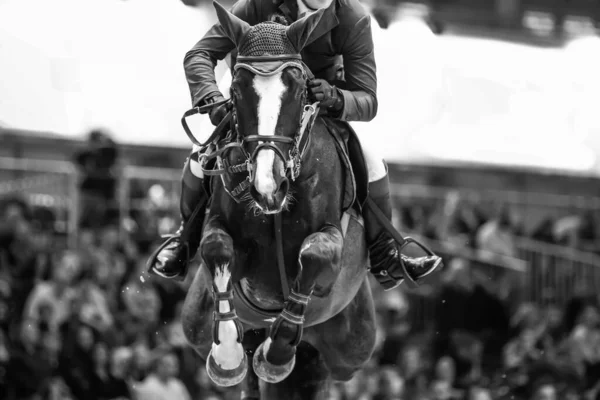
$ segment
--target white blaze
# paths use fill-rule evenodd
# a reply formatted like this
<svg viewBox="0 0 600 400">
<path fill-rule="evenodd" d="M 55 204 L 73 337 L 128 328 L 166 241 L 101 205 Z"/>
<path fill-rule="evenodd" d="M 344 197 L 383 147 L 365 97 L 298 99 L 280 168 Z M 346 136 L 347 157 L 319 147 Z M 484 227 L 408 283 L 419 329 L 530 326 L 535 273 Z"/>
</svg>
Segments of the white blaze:
<svg viewBox="0 0 600 400">
<path fill-rule="evenodd" d="M 286 89 L 281 77 L 281 72 L 270 76 L 264 76 L 256 75 L 254 79 L 254 88 L 259 98 L 258 107 L 258 135 L 265 136 L 271 136 L 275 135 L 275 131 L 281 107 L 282 97 Z M 274 151 L 269 149 L 259 151 L 256 162 L 255 181 L 255 188 L 262 196 L 270 196 L 276 189 L 276 185 L 273 174 L 275 155 Z"/>
</svg>

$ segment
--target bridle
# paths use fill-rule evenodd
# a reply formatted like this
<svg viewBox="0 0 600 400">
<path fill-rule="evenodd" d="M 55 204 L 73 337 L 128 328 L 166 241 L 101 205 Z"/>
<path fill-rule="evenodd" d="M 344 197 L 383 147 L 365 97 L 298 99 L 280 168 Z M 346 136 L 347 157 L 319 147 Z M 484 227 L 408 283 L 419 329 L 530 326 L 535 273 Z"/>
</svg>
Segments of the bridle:
<svg viewBox="0 0 600 400">
<path fill-rule="evenodd" d="M 237 203 L 241 202 L 246 190 L 250 187 L 255 169 L 256 161 L 259 151 L 267 149 L 272 150 L 280 158 L 284 165 L 286 177 L 293 181 L 297 179 L 301 171 L 302 161 L 310 142 L 310 133 L 318 112 L 318 102 L 312 104 L 306 103 L 307 91 L 305 88 L 301 100 L 303 107 L 303 113 L 294 137 L 275 135 L 271 136 L 253 135 L 243 136 L 240 132 L 236 116 L 236 108 L 234 102 L 228 99 L 216 103 L 194 108 L 186 112 L 182 119 L 182 124 L 190 140 L 199 147 L 198 154 L 200 165 L 204 174 L 208 176 L 220 176 L 225 190 Z M 298 68 L 302 71 L 303 79 L 307 82 L 314 78 L 308 67 L 303 63 L 299 54 L 284 54 L 286 55 L 248 56 L 238 56 L 234 70 L 234 74 L 241 69 L 245 69 L 255 74 L 266 76 L 272 75 L 290 67 Z M 226 103 L 231 106 L 231 110 L 207 140 L 201 143 L 196 140 L 190 130 L 185 120 L 190 115 L 209 112 L 213 107 L 219 106 Z M 233 177 L 239 174 L 246 174 L 245 178 L 231 189 L 224 179 Z M 228 157 L 233 150 L 241 151 L 243 162 L 236 164 L 231 164 Z M 275 61 L 282 62 L 276 68 L 264 70 L 259 67 Z M 286 154 L 278 144 L 290 147 Z M 250 145 L 256 143 L 255 149 L 250 153 L 248 149 Z M 207 165 L 215 159 L 217 164 Z"/>
</svg>

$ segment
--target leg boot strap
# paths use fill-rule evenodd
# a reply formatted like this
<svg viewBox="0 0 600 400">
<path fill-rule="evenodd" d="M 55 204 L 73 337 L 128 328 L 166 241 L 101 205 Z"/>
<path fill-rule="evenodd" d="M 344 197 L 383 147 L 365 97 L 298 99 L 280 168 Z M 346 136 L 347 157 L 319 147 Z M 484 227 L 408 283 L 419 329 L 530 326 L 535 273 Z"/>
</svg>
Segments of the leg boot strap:
<svg viewBox="0 0 600 400">
<path fill-rule="evenodd" d="M 213 329 L 212 333 L 213 337 L 213 342 L 219 346 L 220 342 L 218 335 L 220 322 L 229 321 L 233 321 L 236 327 L 237 335 L 237 342 L 241 343 L 243 339 L 243 328 L 241 323 L 234 308 L 233 301 L 233 289 L 230 281 L 227 288 L 229 289 L 224 292 L 219 292 L 213 284 L 213 296 L 215 309 L 213 312 Z M 220 301 L 227 301 L 229 305 L 230 311 L 226 312 L 220 312 L 219 309 Z"/>
</svg>

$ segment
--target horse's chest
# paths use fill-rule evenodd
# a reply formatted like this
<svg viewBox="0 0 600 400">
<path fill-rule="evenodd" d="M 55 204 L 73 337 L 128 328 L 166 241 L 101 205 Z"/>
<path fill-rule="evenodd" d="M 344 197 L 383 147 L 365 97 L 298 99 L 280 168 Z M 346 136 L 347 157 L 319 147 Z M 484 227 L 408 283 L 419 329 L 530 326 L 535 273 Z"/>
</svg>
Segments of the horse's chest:
<svg viewBox="0 0 600 400">
<path fill-rule="evenodd" d="M 268 242 L 270 237 L 272 236 L 271 232 L 273 228 L 272 222 L 265 218 L 257 217 L 245 217 L 235 221 L 233 220 L 230 228 L 234 237 L 236 236 L 241 240 L 259 242 L 264 244 Z"/>
<path fill-rule="evenodd" d="M 240 241 L 253 243 L 260 248 L 273 249 L 276 244 L 275 225 L 273 216 L 260 216 L 248 215 L 236 221 L 232 221 L 232 235 L 235 239 L 236 235 Z M 311 233 L 309 223 L 293 213 L 287 213 L 282 220 L 281 234 L 285 247 L 294 247 L 299 246 L 304 238 Z"/>
</svg>

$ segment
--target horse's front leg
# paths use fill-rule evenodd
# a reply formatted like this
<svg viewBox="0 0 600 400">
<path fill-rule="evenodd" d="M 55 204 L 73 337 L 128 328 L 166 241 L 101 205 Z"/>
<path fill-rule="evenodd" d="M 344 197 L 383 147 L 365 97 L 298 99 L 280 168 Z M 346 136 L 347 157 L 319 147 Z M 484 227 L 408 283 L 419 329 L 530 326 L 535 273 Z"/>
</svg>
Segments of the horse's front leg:
<svg viewBox="0 0 600 400">
<path fill-rule="evenodd" d="M 235 255 L 233 240 L 216 218 L 212 218 L 207 224 L 200 247 L 201 255 L 206 265 L 213 276 L 213 296 L 214 304 L 212 337 L 213 341 L 210 353 L 207 358 L 207 371 L 210 378 L 219 386 L 233 386 L 239 384 L 245 377 L 247 370 L 247 357 L 242 346 L 243 328 L 233 307 L 233 288 L 231 278 L 231 268 L 233 264 Z"/>
<path fill-rule="evenodd" d="M 328 224 L 319 232 L 310 235 L 304 240 L 299 253 L 299 275 L 293 285 L 282 312 L 271 326 L 269 337 L 257 350 L 253 359 L 253 367 L 257 375 L 262 379 L 271 383 L 277 383 L 286 378 L 294 368 L 296 348 L 302 338 L 304 318 L 304 314 L 318 282 L 320 294 L 328 293 L 335 282 L 340 270 L 340 263 L 343 246 L 343 236 L 338 228 Z"/>
</svg>

